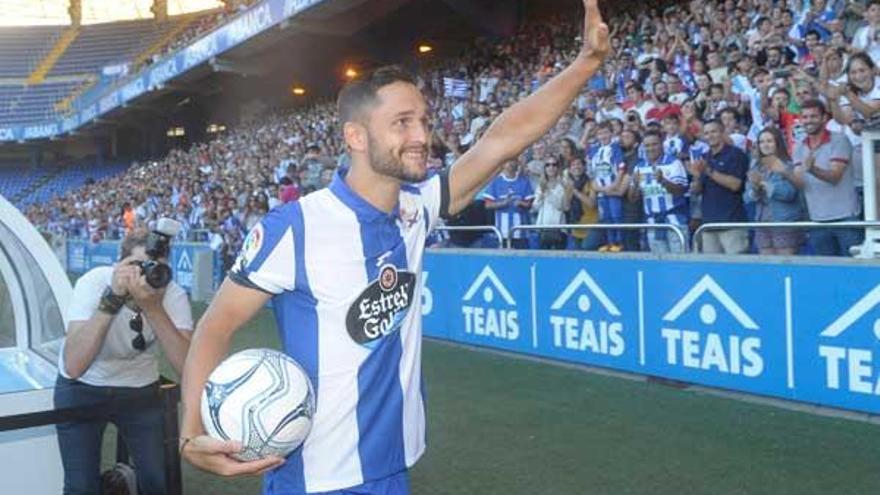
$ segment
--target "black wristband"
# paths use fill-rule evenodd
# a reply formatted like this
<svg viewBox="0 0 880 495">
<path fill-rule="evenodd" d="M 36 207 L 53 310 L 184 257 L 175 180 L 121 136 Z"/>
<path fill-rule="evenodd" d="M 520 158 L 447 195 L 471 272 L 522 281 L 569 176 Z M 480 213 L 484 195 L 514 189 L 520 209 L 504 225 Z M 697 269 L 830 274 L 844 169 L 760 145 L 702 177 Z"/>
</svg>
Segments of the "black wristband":
<svg viewBox="0 0 880 495">
<path fill-rule="evenodd" d="M 111 287 L 106 287 L 99 302 L 98 310 L 111 315 L 115 315 L 120 311 L 126 300 L 125 296 L 119 296 L 113 293 Z"/>
</svg>

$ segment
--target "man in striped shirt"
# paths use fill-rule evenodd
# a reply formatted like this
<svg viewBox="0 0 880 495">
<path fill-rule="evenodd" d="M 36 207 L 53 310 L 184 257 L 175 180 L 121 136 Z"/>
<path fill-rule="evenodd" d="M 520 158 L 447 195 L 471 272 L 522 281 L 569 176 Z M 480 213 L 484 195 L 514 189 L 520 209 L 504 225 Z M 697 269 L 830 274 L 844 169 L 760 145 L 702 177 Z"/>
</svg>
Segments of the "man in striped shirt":
<svg viewBox="0 0 880 495">
<path fill-rule="evenodd" d="M 510 160 L 504 167 L 503 172 L 494 179 L 483 194 L 486 201 L 486 209 L 494 211 L 495 225 L 499 230 L 505 240 L 511 239 L 511 245 L 519 250 L 527 247 L 526 238 L 522 231 L 511 232 L 514 227 L 529 224 L 529 213 L 534 197 L 534 191 L 529 180 L 518 172 L 519 167 L 516 160 Z"/>
<path fill-rule="evenodd" d="M 194 333 L 183 376 L 182 455 L 196 467 L 226 476 L 267 473 L 262 493 L 291 495 L 312 493 L 409 494 L 407 472 L 425 450 L 425 411 L 421 375 L 421 269 L 426 236 L 441 217 L 462 211 L 502 167 L 552 128 L 600 66 L 609 50 L 608 29 L 601 19 L 596 0 L 586 0 L 584 46 L 570 66 L 496 118 L 480 140 L 452 166 L 449 175 L 428 175 L 427 165 L 430 135 L 428 108 L 414 78 L 398 68 L 383 68 L 350 83 L 339 93 L 338 112 L 352 164 L 339 170 L 329 187 L 269 212 L 252 230 L 229 277 L 220 288 Z M 209 373 L 227 353 L 233 334 L 272 299 L 284 352 L 296 359 L 310 376 L 317 396 L 312 430 L 303 445 L 285 459 L 271 457 L 241 463 L 228 456 L 242 446 L 203 435 L 198 401 Z"/>
<path fill-rule="evenodd" d="M 647 157 L 640 161 L 635 168 L 632 187 L 628 193 L 632 196 L 640 196 L 643 202 L 647 223 L 654 224 L 666 223 L 680 226 L 686 231 L 688 223 L 688 206 L 685 194 L 688 188 L 687 174 L 683 165 L 678 159 L 663 152 L 662 137 L 657 131 L 648 131 L 643 138 L 643 144 Z M 653 229 L 648 231 L 648 238 L 650 250 L 655 253 L 683 252 L 683 247 L 677 235 L 670 235 L 668 231 Z"/>
</svg>

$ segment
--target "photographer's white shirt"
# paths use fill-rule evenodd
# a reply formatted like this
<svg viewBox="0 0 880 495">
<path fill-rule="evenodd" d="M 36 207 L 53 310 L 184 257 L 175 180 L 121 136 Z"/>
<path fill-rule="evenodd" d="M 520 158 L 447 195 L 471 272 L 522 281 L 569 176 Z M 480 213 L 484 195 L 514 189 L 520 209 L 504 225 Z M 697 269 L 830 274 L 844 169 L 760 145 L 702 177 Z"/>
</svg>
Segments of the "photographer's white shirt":
<svg viewBox="0 0 880 495">
<path fill-rule="evenodd" d="M 160 344 L 147 318 L 142 315 L 143 325 L 143 334 L 147 347 L 144 351 L 135 350 L 131 341 L 137 337 L 137 333 L 130 328 L 129 323 L 135 312 L 126 305 L 120 311 L 112 320 L 103 344 L 97 356 L 83 375 L 77 379 L 84 383 L 95 386 L 140 387 L 148 385 L 158 379 L 157 355 Z M 96 267 L 80 277 L 75 286 L 70 306 L 67 312 L 69 322 L 89 320 L 97 311 L 101 297 L 106 287 L 111 286 L 113 266 Z M 172 281 L 166 289 L 162 303 L 171 320 L 178 329 L 188 331 L 193 329 L 192 313 L 188 297 L 184 290 Z M 64 360 L 64 349 L 63 344 L 58 363 L 59 372 L 68 379 Z"/>
</svg>

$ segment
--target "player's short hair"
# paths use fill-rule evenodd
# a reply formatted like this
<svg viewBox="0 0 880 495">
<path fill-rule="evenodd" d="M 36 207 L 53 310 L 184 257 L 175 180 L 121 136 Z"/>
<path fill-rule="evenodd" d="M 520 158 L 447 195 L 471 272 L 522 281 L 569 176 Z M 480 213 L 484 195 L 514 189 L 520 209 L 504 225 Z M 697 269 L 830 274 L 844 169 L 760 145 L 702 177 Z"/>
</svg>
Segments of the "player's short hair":
<svg viewBox="0 0 880 495">
<path fill-rule="evenodd" d="M 345 85 L 340 92 L 337 101 L 337 109 L 339 117 L 342 123 L 355 121 L 362 117 L 362 113 L 364 109 L 375 104 L 378 98 L 378 91 L 382 88 L 397 82 L 403 82 L 415 85 L 416 81 L 415 77 L 403 68 L 397 65 L 379 67 L 361 78 L 354 79 Z"/>
</svg>

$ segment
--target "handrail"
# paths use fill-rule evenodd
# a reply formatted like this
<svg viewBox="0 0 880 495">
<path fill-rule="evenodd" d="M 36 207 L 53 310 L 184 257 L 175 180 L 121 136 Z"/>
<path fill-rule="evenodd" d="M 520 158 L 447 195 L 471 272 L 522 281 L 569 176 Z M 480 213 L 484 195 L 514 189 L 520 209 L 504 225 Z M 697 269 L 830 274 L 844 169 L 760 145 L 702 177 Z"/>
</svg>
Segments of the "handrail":
<svg viewBox="0 0 880 495">
<path fill-rule="evenodd" d="M 488 226 L 438 226 L 434 228 L 434 230 L 451 232 L 462 231 L 464 232 L 471 231 L 493 232 L 498 239 L 499 247 L 504 247 L 504 239 L 498 227 L 486 225 Z"/>
<path fill-rule="evenodd" d="M 522 225 L 511 228 L 510 235 L 507 244 L 508 249 L 512 247 L 512 243 L 513 233 L 517 231 L 533 230 L 537 231 L 548 230 L 574 229 L 587 230 L 595 229 L 602 230 L 640 230 L 644 229 L 655 230 L 663 229 L 673 231 L 678 237 L 684 250 L 683 252 L 687 252 L 687 237 L 681 226 L 667 223 L 622 223 L 620 224 L 572 224 L 550 225 Z"/>
<path fill-rule="evenodd" d="M 880 221 L 853 221 L 831 222 L 817 222 L 801 221 L 799 222 L 729 222 L 709 223 L 701 225 L 694 233 L 694 252 L 701 253 L 703 244 L 702 241 L 703 234 L 708 231 L 742 229 L 765 229 L 778 228 L 801 229 L 819 229 L 842 228 L 861 228 L 880 227 Z"/>
<path fill-rule="evenodd" d="M 179 433 L 178 420 L 178 404 L 180 400 L 180 385 L 160 375 L 158 392 L 163 412 L 163 446 L 165 453 L 166 493 L 170 495 L 179 495 L 183 493 L 182 487 L 181 460 L 178 448 Z M 112 412 L 102 407 L 103 400 L 92 404 L 13 415 L 0 418 L 0 432 L 10 431 L 52 425 L 64 422 L 79 421 L 109 420 Z M 134 410 L 154 405 L 157 398 L 152 396 L 146 396 L 141 398 L 128 401 L 123 407 Z M 117 460 L 126 457 L 126 449 L 117 450 Z M 116 440 L 119 444 L 119 435 Z"/>
</svg>

